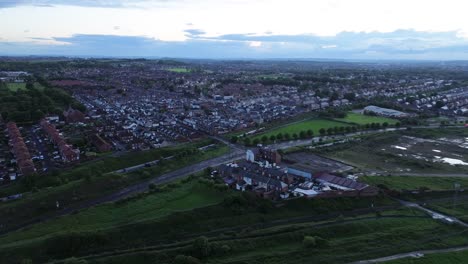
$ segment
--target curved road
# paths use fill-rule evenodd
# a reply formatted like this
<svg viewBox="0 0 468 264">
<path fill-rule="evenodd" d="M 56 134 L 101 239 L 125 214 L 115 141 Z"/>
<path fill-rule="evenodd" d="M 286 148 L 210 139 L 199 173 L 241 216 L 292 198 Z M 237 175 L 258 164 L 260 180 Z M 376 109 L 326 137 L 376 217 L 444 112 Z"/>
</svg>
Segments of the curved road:
<svg viewBox="0 0 468 264">
<path fill-rule="evenodd" d="M 406 258 L 412 257 L 413 258 L 418 258 L 422 257 L 427 254 L 446 253 L 462 251 L 468 250 L 468 246 L 463 246 L 465 247 L 459 247 L 443 249 L 431 250 L 425 250 L 402 253 L 390 256 L 383 257 L 369 260 L 363 260 L 355 262 L 349 263 L 352 264 L 362 264 L 379 263 Z"/>
</svg>

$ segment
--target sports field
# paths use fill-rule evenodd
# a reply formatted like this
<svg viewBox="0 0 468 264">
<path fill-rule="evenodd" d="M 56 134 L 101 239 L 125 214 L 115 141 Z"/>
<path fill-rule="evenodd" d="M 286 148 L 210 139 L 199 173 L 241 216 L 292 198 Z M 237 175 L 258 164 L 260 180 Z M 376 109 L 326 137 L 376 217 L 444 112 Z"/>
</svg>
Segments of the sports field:
<svg viewBox="0 0 468 264">
<path fill-rule="evenodd" d="M 186 68 L 178 67 L 174 67 L 172 68 L 168 68 L 167 70 L 172 72 L 181 73 L 187 73 L 191 72 L 191 70 Z"/>
<path fill-rule="evenodd" d="M 348 112 L 345 118 L 336 118 L 334 119 L 338 121 L 352 123 L 362 125 L 373 123 L 379 123 L 384 124 L 382 123 L 386 122 L 390 125 L 395 125 L 398 121 L 399 120 L 384 117 L 374 116 L 365 115 L 351 112 Z"/>
</svg>

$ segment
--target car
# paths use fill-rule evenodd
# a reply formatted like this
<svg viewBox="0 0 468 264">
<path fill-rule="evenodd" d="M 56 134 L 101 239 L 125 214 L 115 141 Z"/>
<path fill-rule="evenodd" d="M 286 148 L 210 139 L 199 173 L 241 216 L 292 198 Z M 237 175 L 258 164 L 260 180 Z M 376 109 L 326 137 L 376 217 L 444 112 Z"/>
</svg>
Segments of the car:
<svg viewBox="0 0 468 264">
<path fill-rule="evenodd" d="M 146 167 L 151 167 L 151 164 L 147 163 L 143 166 Z"/>
<path fill-rule="evenodd" d="M 414 253 L 410 255 L 411 257 L 415 258 L 419 258 L 424 257 L 424 254 L 420 253 Z"/>
</svg>

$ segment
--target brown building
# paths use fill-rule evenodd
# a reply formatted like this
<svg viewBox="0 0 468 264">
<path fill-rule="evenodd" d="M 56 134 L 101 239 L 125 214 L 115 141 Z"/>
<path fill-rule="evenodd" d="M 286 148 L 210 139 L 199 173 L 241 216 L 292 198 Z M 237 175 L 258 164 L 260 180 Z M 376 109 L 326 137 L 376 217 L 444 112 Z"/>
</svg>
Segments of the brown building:
<svg viewBox="0 0 468 264">
<path fill-rule="evenodd" d="M 22 175 L 29 175 L 36 172 L 36 168 L 35 168 L 30 156 L 29 150 L 25 144 L 23 139 L 17 126 L 15 122 L 9 122 L 7 125 L 7 129 L 10 139 L 10 144 L 12 148 L 12 151 L 15 156 L 17 163 L 18 168 Z"/>
<path fill-rule="evenodd" d="M 80 111 L 69 107 L 68 110 L 64 111 L 63 114 L 67 123 L 71 123 L 84 122 L 85 120 L 85 115 Z"/>
<path fill-rule="evenodd" d="M 99 152 L 107 152 L 111 150 L 112 148 L 113 147 L 98 134 L 93 134 L 90 138 L 93 145 L 97 148 Z"/>
</svg>

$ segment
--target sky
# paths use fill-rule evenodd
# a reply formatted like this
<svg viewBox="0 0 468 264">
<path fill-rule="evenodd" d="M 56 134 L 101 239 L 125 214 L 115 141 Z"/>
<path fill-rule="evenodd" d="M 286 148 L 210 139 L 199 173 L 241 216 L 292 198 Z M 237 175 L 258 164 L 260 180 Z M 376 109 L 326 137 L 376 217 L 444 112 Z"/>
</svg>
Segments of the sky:
<svg viewBox="0 0 468 264">
<path fill-rule="evenodd" d="M 468 60 L 468 1 L 460 0 L 258 0 L 0 0 L 0 55 L 44 55 L 98 57 L 152 57 L 237 59 L 242 58 L 305 58 L 393 60 Z"/>
</svg>

